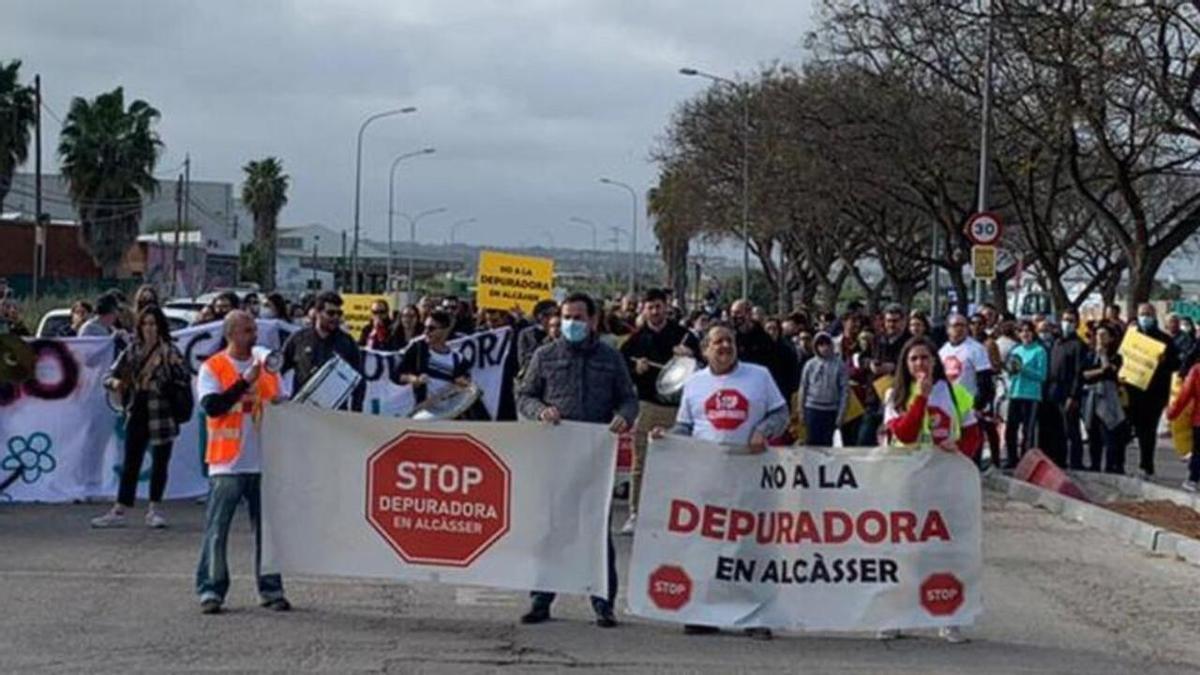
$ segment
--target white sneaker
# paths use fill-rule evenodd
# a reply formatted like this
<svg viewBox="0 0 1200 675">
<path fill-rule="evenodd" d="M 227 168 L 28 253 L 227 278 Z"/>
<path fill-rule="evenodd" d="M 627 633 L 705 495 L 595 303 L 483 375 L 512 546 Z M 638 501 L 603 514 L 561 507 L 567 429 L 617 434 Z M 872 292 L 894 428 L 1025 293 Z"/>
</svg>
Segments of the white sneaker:
<svg viewBox="0 0 1200 675">
<path fill-rule="evenodd" d="M 876 639 L 882 641 L 888 641 L 897 639 L 901 637 L 901 631 L 894 629 L 884 629 L 876 632 Z"/>
<path fill-rule="evenodd" d="M 634 533 L 636 527 L 637 513 L 632 511 L 629 516 L 621 528 L 618 534 L 628 536 Z"/>
<path fill-rule="evenodd" d="M 1180 457 L 1181 461 L 1186 464 L 1186 463 L 1190 462 L 1191 456 L 1192 458 L 1192 453 L 1190 452 Z"/>
<path fill-rule="evenodd" d="M 945 641 L 952 644 L 960 644 L 968 642 L 968 640 L 961 632 L 960 628 L 955 626 L 941 627 L 938 632 L 939 637 Z"/>
<path fill-rule="evenodd" d="M 99 517 L 94 518 L 90 521 L 91 527 L 100 529 L 124 527 L 126 523 L 125 511 L 114 508 Z"/>
<path fill-rule="evenodd" d="M 1190 480 L 1185 480 L 1181 486 L 1183 490 L 1188 492 L 1195 493 L 1198 491 L 1198 483 Z"/>
<path fill-rule="evenodd" d="M 145 514 L 145 525 L 150 528 L 155 529 L 162 529 L 167 527 L 167 521 L 160 511 L 151 507 Z"/>
</svg>

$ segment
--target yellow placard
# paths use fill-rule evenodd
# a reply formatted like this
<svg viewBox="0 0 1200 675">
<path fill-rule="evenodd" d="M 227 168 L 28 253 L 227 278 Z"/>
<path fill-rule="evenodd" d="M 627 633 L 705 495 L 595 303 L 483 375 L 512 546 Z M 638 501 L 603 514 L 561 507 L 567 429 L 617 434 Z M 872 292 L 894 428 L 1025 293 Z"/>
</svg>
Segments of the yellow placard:
<svg viewBox="0 0 1200 675">
<path fill-rule="evenodd" d="M 1148 388 L 1158 365 L 1166 349 L 1165 344 L 1141 334 L 1136 329 L 1130 329 L 1125 332 L 1119 351 L 1123 359 L 1123 364 L 1118 374 L 1119 379 L 1123 382 L 1143 390 Z"/>
<path fill-rule="evenodd" d="M 842 421 L 843 425 L 851 422 L 862 416 L 865 412 L 865 408 L 857 395 L 851 390 L 848 395 L 848 399 L 845 413 Z"/>
<path fill-rule="evenodd" d="M 546 258 L 519 256 L 489 251 L 482 251 L 479 259 L 476 295 L 476 304 L 479 308 L 510 310 L 518 307 L 527 314 L 532 314 L 534 306 L 539 301 L 552 298 L 554 260 Z"/>
<path fill-rule="evenodd" d="M 371 306 L 374 302 L 381 300 L 387 302 L 388 298 L 383 295 L 361 294 L 342 294 L 343 306 L 343 322 L 353 337 L 357 338 L 364 327 L 372 321 Z"/>
<path fill-rule="evenodd" d="M 1189 403 L 1174 420 L 1169 422 L 1173 445 L 1179 457 L 1184 457 L 1193 451 L 1193 428 L 1191 422 L 1194 403 Z M 1170 399 L 1173 403 L 1182 388 L 1183 381 L 1179 374 L 1173 374 Z"/>
<path fill-rule="evenodd" d="M 874 380 L 873 385 L 874 388 L 880 401 L 886 401 L 887 393 L 893 386 L 894 382 L 894 377 L 891 375 L 884 375 Z"/>
</svg>

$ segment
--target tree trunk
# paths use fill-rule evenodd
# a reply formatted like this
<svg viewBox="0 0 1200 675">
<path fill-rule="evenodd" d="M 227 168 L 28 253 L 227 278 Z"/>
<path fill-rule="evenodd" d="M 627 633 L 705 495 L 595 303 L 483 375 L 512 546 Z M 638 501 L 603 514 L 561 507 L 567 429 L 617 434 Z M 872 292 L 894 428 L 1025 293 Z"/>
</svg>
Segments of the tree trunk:
<svg viewBox="0 0 1200 675">
<path fill-rule="evenodd" d="M 965 312 L 968 304 L 968 288 L 963 271 L 961 266 L 954 266 L 947 269 L 950 278 L 951 286 L 955 289 L 956 297 L 956 304 L 960 311 Z M 936 301 L 932 307 L 934 311 L 931 314 L 931 320 L 945 317 L 938 317 Z"/>
</svg>

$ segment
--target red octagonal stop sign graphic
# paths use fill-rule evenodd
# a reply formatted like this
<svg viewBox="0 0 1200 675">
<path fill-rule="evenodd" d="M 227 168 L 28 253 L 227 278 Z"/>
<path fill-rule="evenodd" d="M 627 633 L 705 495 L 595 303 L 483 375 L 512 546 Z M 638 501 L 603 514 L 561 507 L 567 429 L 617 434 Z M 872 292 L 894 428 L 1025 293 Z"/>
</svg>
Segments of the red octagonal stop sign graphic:
<svg viewBox="0 0 1200 675">
<path fill-rule="evenodd" d="M 711 394 L 704 404 L 705 415 L 715 429 L 727 431 L 737 429 L 749 418 L 749 401 L 741 392 L 735 389 L 721 389 Z"/>
<path fill-rule="evenodd" d="M 962 605 L 964 601 L 964 586 L 955 575 L 947 572 L 931 574 L 920 586 L 920 602 L 923 608 L 930 614 L 934 616 L 948 616 L 954 614 Z"/>
<path fill-rule="evenodd" d="M 467 434 L 407 431 L 381 447 L 367 461 L 366 518 L 403 560 L 412 563 L 464 567 L 469 565 L 510 529 L 510 470 L 489 447 Z"/>
<path fill-rule="evenodd" d="M 671 611 L 678 611 L 690 601 L 692 592 L 692 581 L 684 569 L 676 565 L 661 565 L 649 576 L 648 585 L 648 594 L 652 602 L 660 609 Z"/>
</svg>

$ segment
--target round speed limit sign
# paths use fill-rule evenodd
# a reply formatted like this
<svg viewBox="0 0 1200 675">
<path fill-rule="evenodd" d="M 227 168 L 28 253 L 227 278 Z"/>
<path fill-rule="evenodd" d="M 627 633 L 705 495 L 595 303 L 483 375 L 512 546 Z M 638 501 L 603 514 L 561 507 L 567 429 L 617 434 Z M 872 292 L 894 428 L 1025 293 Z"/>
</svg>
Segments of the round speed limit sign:
<svg viewBox="0 0 1200 675">
<path fill-rule="evenodd" d="M 996 244 L 1001 237 L 1003 230 L 1003 223 L 997 214 L 989 212 L 982 212 L 973 215 L 966 225 L 965 232 L 967 237 L 976 245 L 984 246 Z"/>
</svg>

